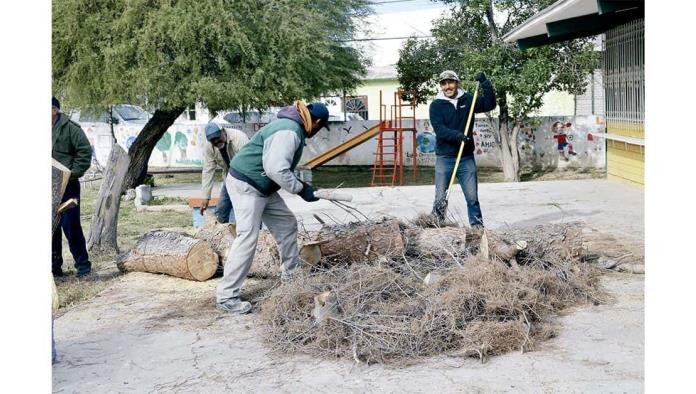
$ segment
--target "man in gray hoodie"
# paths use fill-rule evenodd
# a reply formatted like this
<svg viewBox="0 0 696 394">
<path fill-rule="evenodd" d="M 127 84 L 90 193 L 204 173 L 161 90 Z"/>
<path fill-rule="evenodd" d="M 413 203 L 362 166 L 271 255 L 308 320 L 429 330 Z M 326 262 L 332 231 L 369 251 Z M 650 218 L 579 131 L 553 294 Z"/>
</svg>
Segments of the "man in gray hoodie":
<svg viewBox="0 0 696 394">
<path fill-rule="evenodd" d="M 317 102 L 307 105 L 297 101 L 294 105 L 283 108 L 277 115 L 278 119 L 259 130 L 231 161 L 226 181 L 226 188 L 234 204 L 233 208 L 237 223 L 237 235 L 230 249 L 224 269 L 223 277 L 218 286 L 216 295 L 218 308 L 229 313 L 248 313 L 251 309 L 250 303 L 240 300 L 240 291 L 253 261 L 261 223 L 265 224 L 278 244 L 282 266 L 282 278 L 288 278 L 299 268 L 299 254 L 297 244 L 297 220 L 278 193 L 280 189 L 299 196 L 309 202 L 317 201 L 313 188 L 296 177 L 294 171 L 302 155 L 305 139 L 313 137 L 319 130 L 327 125 L 329 114 L 325 105 Z"/>
</svg>

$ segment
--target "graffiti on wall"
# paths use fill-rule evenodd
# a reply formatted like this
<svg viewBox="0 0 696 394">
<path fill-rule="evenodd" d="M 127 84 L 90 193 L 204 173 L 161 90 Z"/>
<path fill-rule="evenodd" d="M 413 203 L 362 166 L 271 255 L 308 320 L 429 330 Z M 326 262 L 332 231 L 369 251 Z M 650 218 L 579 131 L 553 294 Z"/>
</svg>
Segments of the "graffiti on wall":
<svg viewBox="0 0 696 394">
<path fill-rule="evenodd" d="M 201 167 L 205 140 L 204 130 L 205 124 L 175 124 L 168 129 L 157 143 L 148 163 L 149 166 L 158 167 Z M 104 165 L 109 155 L 113 140 L 110 129 L 106 127 L 85 127 L 85 132 L 92 145 L 95 158 L 98 164 Z M 114 127 L 114 135 L 117 143 L 127 150 L 134 144 L 141 129 L 142 125 L 122 125 Z"/>
<path fill-rule="evenodd" d="M 603 168 L 605 164 L 605 145 L 603 139 L 593 138 L 590 133 L 604 131 L 604 121 L 603 117 L 587 116 L 573 117 L 546 117 L 534 118 L 522 126 L 518 134 L 518 144 L 522 166 L 547 167 L 588 167 Z M 205 143 L 204 124 L 174 124 L 161 138 L 154 149 L 148 164 L 153 167 L 202 167 L 203 148 Z M 322 130 L 316 137 L 307 140 L 301 163 L 309 160 L 362 133 L 375 125 L 377 121 L 352 121 L 331 124 L 331 131 Z M 499 141 L 492 127 L 497 127 L 495 122 L 491 125 L 487 119 L 478 118 L 474 126 L 475 155 L 478 166 L 500 168 Z M 436 135 L 428 119 L 416 121 L 415 152 L 419 166 L 435 166 Z M 326 165 L 373 165 L 377 144 L 374 138 L 329 161 Z M 84 128 L 95 152 L 95 161 L 103 166 L 107 161 L 112 139 L 110 129 L 106 128 Z M 133 126 L 117 126 L 114 131 L 117 142 L 127 150 L 137 139 L 139 129 Z M 410 133 L 406 133 L 404 143 L 404 154 L 407 164 L 413 159 L 414 147 Z M 229 126 L 239 129 L 251 137 L 261 126 L 256 124 L 234 124 Z M 565 157 L 560 155 L 559 142 L 565 138 L 564 148 Z M 571 143 L 573 154 L 569 153 Z"/>
<path fill-rule="evenodd" d="M 473 135 L 475 147 L 474 151 L 475 155 L 481 155 L 489 153 L 497 149 L 498 145 L 494 132 L 491 130 L 490 123 L 485 119 L 476 119 L 474 125 Z"/>
<path fill-rule="evenodd" d="M 520 127 L 517 139 L 520 158 L 522 166 L 539 167 L 589 167 L 602 168 L 605 164 L 605 152 L 603 140 L 592 137 L 591 133 L 602 132 L 604 128 L 604 118 L 594 116 L 580 116 L 578 117 L 539 117 L 531 119 Z M 474 152 L 478 166 L 487 167 L 501 167 L 499 146 L 500 142 L 492 127 L 497 127 L 497 120 L 490 122 L 484 118 L 479 118 L 475 121 L 473 133 L 475 147 Z M 428 138 L 428 145 L 434 136 L 434 132 L 428 120 L 417 120 L 418 141 L 424 141 Z M 434 165 L 435 159 L 435 151 L 425 152 L 425 144 L 419 144 L 417 148 L 419 165 L 428 166 Z M 558 139 L 568 144 L 564 146 L 565 155 L 560 155 Z M 405 150 L 410 147 L 405 143 Z"/>
</svg>

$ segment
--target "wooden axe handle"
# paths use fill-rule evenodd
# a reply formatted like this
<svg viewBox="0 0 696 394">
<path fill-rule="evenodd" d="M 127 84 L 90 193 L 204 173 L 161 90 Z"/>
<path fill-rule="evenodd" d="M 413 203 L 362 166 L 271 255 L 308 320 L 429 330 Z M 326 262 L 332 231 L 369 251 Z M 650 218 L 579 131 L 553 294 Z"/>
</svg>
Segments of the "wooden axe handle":
<svg viewBox="0 0 696 394">
<path fill-rule="evenodd" d="M 78 200 L 75 198 L 71 198 L 66 201 L 60 205 L 59 206 L 57 210 L 57 214 L 61 214 L 62 213 L 68 209 L 75 207 L 78 205 Z"/>
<path fill-rule="evenodd" d="M 317 198 L 329 200 L 339 201 L 352 202 L 352 195 L 344 193 L 339 193 L 334 191 L 328 190 L 317 190 L 314 194 Z"/>
</svg>

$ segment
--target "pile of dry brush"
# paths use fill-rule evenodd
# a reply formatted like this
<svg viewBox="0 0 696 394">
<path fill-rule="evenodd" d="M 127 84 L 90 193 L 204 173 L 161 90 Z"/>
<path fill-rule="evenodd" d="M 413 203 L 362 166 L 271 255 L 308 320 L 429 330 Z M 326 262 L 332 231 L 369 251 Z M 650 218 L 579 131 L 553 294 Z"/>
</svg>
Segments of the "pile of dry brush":
<svg viewBox="0 0 696 394">
<path fill-rule="evenodd" d="M 267 339 L 275 349 L 285 352 L 302 352 L 325 357 L 345 357 L 359 362 L 410 363 L 419 358 L 442 354 L 459 354 L 484 359 L 489 356 L 512 351 L 526 351 L 534 348 L 538 342 L 554 336 L 554 317 L 569 306 L 604 303 L 609 299 L 599 286 L 600 269 L 594 264 L 601 255 L 587 249 L 587 243 L 583 243 L 584 226 L 579 223 L 545 225 L 527 229 L 496 233 L 486 230 L 486 237 L 474 233 L 463 248 L 441 243 L 442 253 L 415 248 L 417 234 L 423 232 L 423 220 L 399 224 L 405 247 L 401 255 L 358 260 L 334 255 L 307 269 L 291 281 L 276 288 L 261 304 L 261 318 L 268 326 Z M 522 245 L 514 256 L 481 252 L 484 244 L 494 250 L 494 246 Z M 350 232 L 351 225 L 334 231 Z"/>
</svg>

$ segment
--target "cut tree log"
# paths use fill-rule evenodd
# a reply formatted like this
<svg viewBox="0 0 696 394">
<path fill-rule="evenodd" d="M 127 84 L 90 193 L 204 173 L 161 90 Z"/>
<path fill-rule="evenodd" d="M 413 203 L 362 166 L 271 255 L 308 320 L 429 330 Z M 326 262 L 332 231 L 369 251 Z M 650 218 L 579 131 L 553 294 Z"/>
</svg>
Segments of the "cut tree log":
<svg viewBox="0 0 696 394">
<path fill-rule="evenodd" d="M 383 257 L 399 257 L 405 253 L 405 246 L 398 220 L 388 220 L 377 224 L 357 224 L 347 230 L 338 231 L 334 229 L 325 227 L 320 232 L 318 241 L 322 241 L 320 248 L 322 256 L 329 259 L 340 256 L 341 260 L 353 262 L 368 261 Z"/>
<path fill-rule="evenodd" d="M 118 144 L 113 144 L 106 167 L 101 186 L 96 199 L 95 209 L 90 226 L 90 230 L 87 243 L 88 251 L 92 253 L 107 255 L 119 253 L 117 242 L 117 228 L 118 214 L 120 206 L 120 198 L 122 190 L 122 185 L 128 169 L 130 158 L 123 148 Z"/>
<path fill-rule="evenodd" d="M 218 223 L 213 213 L 206 212 L 204 216 L 204 224 L 195 234 L 195 238 L 205 240 L 210 244 L 212 248 L 219 257 L 221 267 L 223 266 L 228 256 L 228 253 L 236 235 L 234 231 L 234 225 Z"/>
<path fill-rule="evenodd" d="M 117 266 L 123 272 L 134 271 L 166 274 L 177 277 L 191 280 L 204 281 L 212 277 L 217 270 L 219 258 L 207 241 L 198 239 L 185 234 L 171 231 L 154 230 L 147 233 L 139 239 L 133 249 L 117 258 Z"/>
<path fill-rule="evenodd" d="M 472 246 L 478 246 L 478 240 L 480 237 L 465 228 L 455 227 L 442 227 L 438 228 L 425 228 L 421 230 L 416 230 L 410 229 L 405 233 L 408 240 L 408 248 L 411 253 L 428 258 L 443 258 L 463 256 Z"/>
<path fill-rule="evenodd" d="M 218 223 L 213 214 L 205 214 L 203 227 L 195 234 L 195 238 L 207 241 L 215 252 L 219 257 L 220 265 L 219 269 L 222 270 L 227 261 L 228 255 L 236 234 L 234 230 L 234 225 L 224 224 Z M 279 276 L 281 272 L 280 259 L 279 254 L 275 240 L 269 232 L 262 230 L 259 234 L 256 251 L 252 265 L 247 276 L 265 278 Z"/>
<path fill-rule="evenodd" d="M 70 170 L 53 158 L 52 163 L 52 210 L 51 210 L 53 219 L 52 222 L 52 232 L 56 230 L 60 221 L 61 214 L 58 214 L 58 209 L 61 204 L 62 198 L 71 174 Z"/>
</svg>

